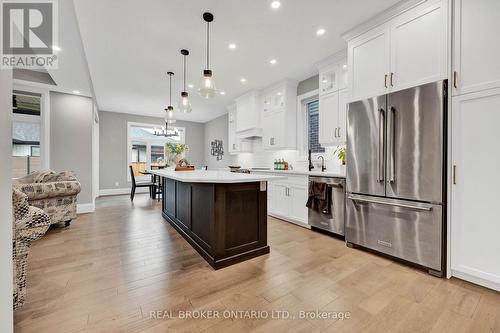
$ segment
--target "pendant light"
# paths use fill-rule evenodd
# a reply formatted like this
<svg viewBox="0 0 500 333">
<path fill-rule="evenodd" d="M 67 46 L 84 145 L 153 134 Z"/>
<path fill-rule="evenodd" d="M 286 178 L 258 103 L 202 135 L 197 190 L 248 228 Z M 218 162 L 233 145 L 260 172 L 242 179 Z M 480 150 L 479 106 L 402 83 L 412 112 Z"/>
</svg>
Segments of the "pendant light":
<svg viewBox="0 0 500 333">
<path fill-rule="evenodd" d="M 169 104 L 166 109 L 165 107 L 166 114 L 165 119 L 166 125 L 171 124 L 176 122 L 176 119 L 174 119 L 174 109 L 172 105 L 172 77 L 174 73 L 170 71 L 166 73 L 169 75 Z"/>
<path fill-rule="evenodd" d="M 179 102 L 179 106 L 178 108 L 180 112 L 185 113 L 190 113 L 192 110 L 191 104 L 190 104 L 188 96 L 188 92 L 186 90 L 186 58 L 189 54 L 189 50 L 183 49 L 182 48 L 181 53 L 183 56 L 184 60 L 183 69 L 184 73 L 183 82 L 183 90 L 181 93 L 181 98 Z"/>
<path fill-rule="evenodd" d="M 212 71 L 210 69 L 210 24 L 214 18 L 213 14 L 207 12 L 203 13 L 203 19 L 207 24 L 207 36 L 206 59 L 206 69 L 204 69 L 202 82 L 198 91 L 201 96 L 207 98 L 214 98 L 217 92 L 212 75 Z"/>
</svg>

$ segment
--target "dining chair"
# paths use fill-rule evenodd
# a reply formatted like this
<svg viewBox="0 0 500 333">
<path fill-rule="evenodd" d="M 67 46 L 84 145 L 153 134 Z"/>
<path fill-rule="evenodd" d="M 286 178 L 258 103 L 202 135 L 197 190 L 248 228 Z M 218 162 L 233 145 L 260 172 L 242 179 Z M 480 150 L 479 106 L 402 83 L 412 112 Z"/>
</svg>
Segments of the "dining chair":
<svg viewBox="0 0 500 333">
<path fill-rule="evenodd" d="M 134 173 L 133 168 L 130 164 L 129 168 L 132 182 L 132 187 L 131 191 L 130 198 L 133 202 L 135 194 L 135 192 L 137 187 L 148 187 L 149 191 L 150 197 L 152 197 L 153 191 L 156 191 L 154 182 L 150 181 L 151 182 L 136 182 L 135 176 Z"/>
</svg>

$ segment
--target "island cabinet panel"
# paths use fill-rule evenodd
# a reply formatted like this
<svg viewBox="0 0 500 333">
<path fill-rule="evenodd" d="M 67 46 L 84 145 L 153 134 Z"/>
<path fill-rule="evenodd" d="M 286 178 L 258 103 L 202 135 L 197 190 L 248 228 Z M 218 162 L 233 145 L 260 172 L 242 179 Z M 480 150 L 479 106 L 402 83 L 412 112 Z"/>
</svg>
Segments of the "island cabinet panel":
<svg viewBox="0 0 500 333">
<path fill-rule="evenodd" d="M 176 187 L 176 218 L 182 225 L 186 230 L 191 230 L 191 184 L 189 183 L 177 182 Z"/>
<path fill-rule="evenodd" d="M 191 221 L 191 230 L 195 238 L 204 249 L 208 251 L 212 250 L 214 227 L 214 194 L 215 186 L 212 184 L 191 184 L 192 193 L 191 202 L 192 202 Z"/>
<path fill-rule="evenodd" d="M 227 184 L 229 185 L 218 186 L 217 197 L 220 201 L 219 209 L 217 212 L 219 221 L 224 222 L 218 224 L 217 232 L 224 241 L 219 244 L 221 246 L 216 250 L 222 255 L 232 255 L 236 253 L 250 249 L 258 245 L 262 238 L 260 223 L 254 223 L 260 219 L 259 210 L 261 203 L 259 198 L 260 192 L 257 184 L 249 184 L 239 185 Z M 267 206 L 267 198 L 265 203 Z"/>
<path fill-rule="evenodd" d="M 177 181 L 168 179 L 163 202 L 163 216 L 205 259 L 213 268 L 217 269 L 237 263 L 270 252 L 267 243 L 267 187 L 266 183 L 253 182 L 249 183 L 193 183 Z M 172 214 L 172 207 L 175 207 L 175 214 Z"/>
<path fill-rule="evenodd" d="M 176 181 L 174 180 L 168 179 L 164 179 L 166 186 L 164 186 L 164 190 L 165 192 L 163 196 L 167 200 L 163 200 L 163 208 L 165 213 L 171 218 L 176 218 L 176 202 L 175 198 L 176 194 Z"/>
</svg>

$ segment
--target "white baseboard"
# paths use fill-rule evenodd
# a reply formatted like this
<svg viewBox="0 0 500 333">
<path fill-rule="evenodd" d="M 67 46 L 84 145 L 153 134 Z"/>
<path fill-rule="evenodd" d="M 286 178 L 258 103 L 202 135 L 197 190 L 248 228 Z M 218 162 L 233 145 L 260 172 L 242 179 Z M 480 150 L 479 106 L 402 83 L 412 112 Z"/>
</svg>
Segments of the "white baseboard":
<svg viewBox="0 0 500 333">
<path fill-rule="evenodd" d="M 285 217 L 278 214 L 273 213 L 268 211 L 268 215 L 272 217 L 292 223 L 307 229 L 311 229 L 310 225 L 306 223 Z"/>
<path fill-rule="evenodd" d="M 498 291 L 500 291 L 500 283 L 495 282 L 488 279 L 485 279 L 481 277 L 464 272 L 452 269 L 451 271 L 451 275 L 457 278 L 488 288 Z"/>
<path fill-rule="evenodd" d="M 99 196 L 110 196 L 119 195 L 130 194 L 131 190 L 131 188 L 119 188 L 117 189 L 101 189 L 99 192 Z M 147 188 L 137 188 L 136 190 L 136 194 L 143 193 L 149 193 L 149 189 Z"/>
<path fill-rule="evenodd" d="M 81 214 L 94 212 L 95 210 L 95 205 L 94 203 L 91 203 L 87 204 L 77 204 L 77 214 Z"/>
</svg>

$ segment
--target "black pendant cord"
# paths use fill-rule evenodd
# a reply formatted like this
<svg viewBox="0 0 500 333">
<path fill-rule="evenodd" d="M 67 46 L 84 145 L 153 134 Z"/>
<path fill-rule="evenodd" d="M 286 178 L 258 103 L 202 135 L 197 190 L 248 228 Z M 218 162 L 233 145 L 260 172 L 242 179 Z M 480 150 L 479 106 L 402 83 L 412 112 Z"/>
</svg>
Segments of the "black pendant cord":
<svg viewBox="0 0 500 333">
<path fill-rule="evenodd" d="M 169 75 L 169 79 L 170 83 L 169 88 L 169 106 L 173 105 L 172 104 L 171 100 L 172 96 L 172 75 Z"/>
<path fill-rule="evenodd" d="M 207 22 L 207 68 L 205 69 L 209 70 L 210 68 L 209 63 L 210 45 L 210 36 L 209 32 L 210 30 L 210 24 L 211 23 Z"/>
<path fill-rule="evenodd" d="M 186 89 L 186 55 L 184 55 L 184 59 L 183 76 L 183 90 L 185 93 Z"/>
</svg>

